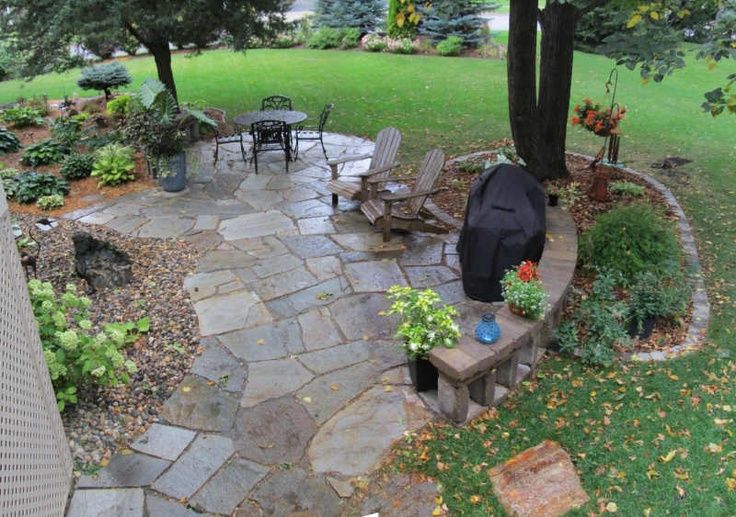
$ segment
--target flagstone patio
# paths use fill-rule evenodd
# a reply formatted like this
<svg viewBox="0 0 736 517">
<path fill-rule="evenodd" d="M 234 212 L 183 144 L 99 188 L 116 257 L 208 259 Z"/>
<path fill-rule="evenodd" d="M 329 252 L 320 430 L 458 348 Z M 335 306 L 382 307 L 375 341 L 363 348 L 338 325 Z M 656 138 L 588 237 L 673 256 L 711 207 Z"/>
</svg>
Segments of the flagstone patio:
<svg viewBox="0 0 736 517">
<path fill-rule="evenodd" d="M 69 508 L 68 516 L 132 515 L 168 516 L 209 514 L 230 514 L 239 507 L 246 516 L 259 509 L 269 516 L 309 510 L 328 517 L 339 513 L 341 499 L 351 495 L 350 480 L 371 470 L 396 439 L 427 422 L 433 416 L 409 385 L 404 357 L 392 339 L 394 323 L 378 315 L 387 305 L 383 293 L 393 284 L 436 288 L 447 302 L 466 304 L 477 314 L 478 304 L 464 300 L 454 248 L 455 236 L 397 235 L 386 245 L 353 204 L 344 200 L 333 210 L 325 185 L 330 173 L 318 145 L 302 146 L 299 160 L 285 173 L 282 156 L 273 153 L 261 162 L 258 176 L 233 148 L 214 167 L 210 144 L 199 144 L 194 151 L 199 170 L 184 193 L 170 195 L 157 189 L 121 198 L 113 205 L 84 210 L 71 216 L 85 223 L 101 224 L 138 237 L 181 238 L 204 250 L 196 273 L 185 281 L 198 317 L 204 353 L 196 359 L 191 371 L 165 405 L 161 420 L 93 477 L 81 477 Z M 364 139 L 333 134 L 326 137 L 329 157 L 369 152 L 374 144 Z M 348 164 L 344 174 L 362 170 L 368 162 Z"/>
</svg>

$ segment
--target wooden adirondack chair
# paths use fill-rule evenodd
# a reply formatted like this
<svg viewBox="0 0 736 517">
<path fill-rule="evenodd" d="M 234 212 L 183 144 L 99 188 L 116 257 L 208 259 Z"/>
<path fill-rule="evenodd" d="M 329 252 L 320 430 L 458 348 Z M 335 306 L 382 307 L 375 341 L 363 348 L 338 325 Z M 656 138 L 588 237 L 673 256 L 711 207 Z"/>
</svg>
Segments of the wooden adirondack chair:
<svg viewBox="0 0 736 517">
<path fill-rule="evenodd" d="M 369 197 L 369 187 L 367 181 L 370 177 L 379 177 L 387 176 L 392 169 L 399 167 L 395 160 L 401 140 L 401 133 L 395 128 L 389 127 L 381 130 L 377 135 L 374 152 L 370 154 L 346 156 L 331 160 L 327 162 L 331 169 L 332 179 L 327 183 L 327 188 L 332 194 L 332 205 L 336 206 L 338 202 L 338 196 L 353 200 L 366 201 Z M 338 171 L 338 165 L 350 162 L 363 160 L 371 158 L 368 170 L 358 175 L 359 182 L 340 178 Z"/>
<path fill-rule="evenodd" d="M 445 234 L 448 230 L 432 221 L 432 215 L 424 207 L 427 198 L 438 191 L 435 186 L 444 166 L 444 153 L 438 149 L 433 149 L 426 154 L 417 175 L 413 177 L 387 175 L 382 177 L 372 177 L 367 179 L 372 192 L 376 192 L 378 185 L 389 182 L 410 179 L 415 179 L 414 186 L 409 193 L 387 194 L 371 198 L 361 204 L 361 210 L 367 217 L 372 224 L 383 224 L 383 239 L 385 243 L 391 239 L 391 228 L 412 231 L 422 231 Z"/>
</svg>

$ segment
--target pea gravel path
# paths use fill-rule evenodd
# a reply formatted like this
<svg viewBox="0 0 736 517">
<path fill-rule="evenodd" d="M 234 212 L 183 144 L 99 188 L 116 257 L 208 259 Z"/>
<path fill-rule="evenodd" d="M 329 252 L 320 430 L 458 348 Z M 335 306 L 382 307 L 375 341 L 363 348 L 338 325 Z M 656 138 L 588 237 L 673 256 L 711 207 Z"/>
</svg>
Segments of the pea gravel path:
<svg viewBox="0 0 736 517">
<path fill-rule="evenodd" d="M 193 150 L 199 169 L 184 194 L 167 194 L 155 189 L 118 199 L 114 205 L 91 208 L 69 216 L 84 223 L 100 224 L 132 236 L 181 238 L 202 250 L 196 273 L 184 280 L 198 318 L 204 351 L 162 409 L 162 420 L 118 454 L 94 477 L 82 476 L 68 508 L 68 516 L 180 516 L 208 514 L 287 515 L 297 512 L 328 517 L 341 513 L 342 499 L 352 495 L 351 480 L 372 470 L 394 440 L 426 423 L 432 414 L 408 384 L 405 359 L 392 340 L 393 323 L 378 315 L 387 306 L 383 292 L 394 283 L 436 288 L 447 302 L 460 304 L 466 332 L 484 307 L 465 299 L 458 278 L 455 236 L 397 235 L 386 245 L 358 210 L 357 203 L 343 201 L 333 210 L 325 184 L 330 174 L 318 145 L 304 148 L 288 174 L 283 169 L 283 156 L 272 153 L 262 161 L 258 176 L 240 160 L 235 148 L 228 148 L 216 167 L 212 165 L 212 146 L 204 142 Z M 374 144 L 367 140 L 333 134 L 326 137 L 329 157 L 370 152 Z M 344 174 L 359 172 L 368 162 L 347 165 Z"/>
</svg>

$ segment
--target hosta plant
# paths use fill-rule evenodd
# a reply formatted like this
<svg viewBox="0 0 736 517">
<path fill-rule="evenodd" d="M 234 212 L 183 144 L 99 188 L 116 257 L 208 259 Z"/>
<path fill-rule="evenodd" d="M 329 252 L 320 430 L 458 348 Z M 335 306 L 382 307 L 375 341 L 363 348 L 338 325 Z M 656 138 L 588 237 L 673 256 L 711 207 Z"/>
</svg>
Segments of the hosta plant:
<svg viewBox="0 0 736 517">
<path fill-rule="evenodd" d="M 45 210 L 51 210 L 62 207 L 64 204 L 64 196 L 60 194 L 51 194 L 53 195 L 43 196 L 37 200 L 36 204 L 40 209 Z"/>
<path fill-rule="evenodd" d="M 15 134 L 11 131 L 7 129 L 0 127 L 0 153 L 10 153 L 18 151 L 21 147 L 20 142 Z"/>
<path fill-rule="evenodd" d="M 426 358 L 431 350 L 438 346 L 452 348 L 457 342 L 461 334 L 459 326 L 454 319 L 458 314 L 454 307 L 442 304 L 440 296 L 434 290 L 426 289 L 421 291 L 408 287 L 394 285 L 387 291 L 387 297 L 393 302 L 389 309 L 381 314 L 388 316 L 396 314 L 400 316 L 400 322 L 397 331 L 397 337 L 402 340 L 402 348 L 409 359 Z"/>
<path fill-rule="evenodd" d="M 517 267 L 506 272 L 502 280 L 502 291 L 504 299 L 512 312 L 520 316 L 531 319 L 540 319 L 544 314 L 547 308 L 548 295 L 539 277 L 536 264 L 531 261 L 524 261 Z"/>
<path fill-rule="evenodd" d="M 18 186 L 17 176 L 21 173 L 16 169 L 2 169 L 0 172 L 0 181 L 2 184 L 5 194 L 8 199 L 14 199 Z"/>
<path fill-rule="evenodd" d="M 48 139 L 27 146 L 20 163 L 25 165 L 35 167 L 41 165 L 46 165 L 59 162 L 68 154 L 68 147 L 61 143 Z"/>
<path fill-rule="evenodd" d="M 86 387 L 96 385 L 111 387 L 128 382 L 131 374 L 137 371 L 135 363 L 126 359 L 121 350 L 149 330 L 149 320 L 145 319 L 134 322 L 102 324 L 100 330 L 95 330 L 89 312 L 90 300 L 78 294 L 74 284 L 67 285 L 63 294 L 57 295 L 50 283 L 32 279 L 28 284 L 31 303 L 38 327 L 45 359 L 56 395 L 59 410 L 63 411 L 67 405 L 77 403 L 77 393 Z"/>
<path fill-rule="evenodd" d="M 111 143 L 99 149 L 95 153 L 95 159 L 92 171 L 91 176 L 98 178 L 98 186 L 113 186 L 135 179 L 135 163 L 133 157 L 134 152 L 133 148 L 115 143 Z"/>
<path fill-rule="evenodd" d="M 4 122 L 16 128 L 22 128 L 32 126 L 38 126 L 43 124 L 43 114 L 41 110 L 28 106 L 16 106 L 4 110 L 0 116 Z"/>
<path fill-rule="evenodd" d="M 52 174 L 46 173 L 29 172 L 20 174 L 15 177 L 17 182 L 16 190 L 14 196 L 15 200 L 21 203 L 31 203 L 42 197 L 58 194 L 59 195 L 65 195 L 69 193 L 69 185 L 67 181 Z"/>
<path fill-rule="evenodd" d="M 55 140 L 69 148 L 71 148 L 78 142 L 81 137 L 82 123 L 83 121 L 79 118 L 75 116 L 62 116 L 54 120 L 52 126 L 52 133 Z"/>
<path fill-rule="evenodd" d="M 60 169 L 61 176 L 68 180 L 78 180 L 90 176 L 95 159 L 94 155 L 88 154 L 75 153 L 67 156 L 64 160 Z"/>
</svg>

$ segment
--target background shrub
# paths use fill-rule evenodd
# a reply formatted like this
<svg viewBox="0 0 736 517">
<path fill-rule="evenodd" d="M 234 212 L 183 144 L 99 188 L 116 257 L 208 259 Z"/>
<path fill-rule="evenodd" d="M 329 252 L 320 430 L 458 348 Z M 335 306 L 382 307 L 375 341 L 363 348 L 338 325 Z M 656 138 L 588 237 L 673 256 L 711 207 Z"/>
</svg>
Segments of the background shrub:
<svg viewBox="0 0 736 517">
<path fill-rule="evenodd" d="M 20 142 L 15 134 L 11 131 L 7 129 L 0 127 L 0 153 L 10 153 L 15 152 L 19 150 L 21 146 Z"/>
<path fill-rule="evenodd" d="M 628 312 L 630 320 L 641 330 L 642 323 L 648 318 L 663 319 L 670 321 L 675 321 L 684 317 L 689 305 L 691 287 L 680 270 L 675 274 L 663 277 L 650 272 L 644 272 L 636 275 L 629 293 L 629 307 Z"/>
<path fill-rule="evenodd" d="M 114 186 L 135 179 L 135 163 L 133 157 L 134 152 L 133 148 L 115 143 L 111 143 L 97 150 L 94 155 L 95 159 L 92 171 L 91 176 L 98 178 L 98 186 Z"/>
<path fill-rule="evenodd" d="M 51 210 L 62 207 L 64 204 L 64 196 L 57 194 L 52 194 L 54 195 L 42 196 L 37 200 L 36 204 L 40 209 L 45 210 Z"/>
<path fill-rule="evenodd" d="M 102 64 L 89 67 L 83 69 L 80 77 L 77 82 L 78 86 L 86 90 L 94 90 L 103 91 L 107 100 L 111 94 L 111 90 L 130 84 L 131 78 L 126 68 L 118 62 L 112 62 L 110 63 Z"/>
<path fill-rule="evenodd" d="M 127 116 L 130 110 L 130 105 L 132 97 L 128 94 L 123 94 L 116 97 L 108 101 L 106 108 L 109 113 L 113 115 L 118 117 L 123 118 Z"/>
<path fill-rule="evenodd" d="M 645 193 L 645 188 L 642 186 L 631 182 L 625 181 L 615 181 L 610 183 L 609 187 L 609 191 L 615 194 L 618 194 L 627 197 L 642 197 Z"/>
<path fill-rule="evenodd" d="M 422 15 L 422 19 L 418 29 L 418 34 L 430 38 L 435 45 L 451 36 L 460 38 L 462 47 L 476 48 L 488 42 L 489 38 L 483 29 L 486 23 L 484 19 L 480 16 L 482 12 L 496 9 L 496 4 L 490 1 L 480 0 L 434 0 L 429 4 L 419 4 L 419 10 Z M 455 54 L 441 54 L 445 55 L 457 55 Z"/>
<path fill-rule="evenodd" d="M 81 137 L 82 120 L 74 116 L 60 116 L 53 121 L 51 129 L 54 140 L 62 144 L 70 149 L 78 142 Z"/>
<path fill-rule="evenodd" d="M 27 106 L 17 106 L 5 109 L 2 113 L 2 120 L 13 127 L 20 128 L 43 125 L 43 115 L 40 110 Z"/>
<path fill-rule="evenodd" d="M 95 159 L 92 154 L 73 153 L 67 156 L 62 163 L 62 165 L 59 172 L 62 177 L 68 180 L 76 180 L 83 179 L 90 176 Z"/>
<path fill-rule="evenodd" d="M 638 203 L 615 208 L 599 217 L 595 225 L 581 236 L 581 256 L 587 264 L 598 268 L 620 273 L 623 284 L 630 285 L 637 273 L 650 272 L 660 275 L 672 274 L 680 268 L 680 252 L 679 243 L 674 231 L 673 225 L 665 221 L 662 216 L 647 205 Z"/>
<path fill-rule="evenodd" d="M 328 27 L 322 27 L 313 33 L 306 44 L 308 48 L 319 49 L 330 49 L 339 47 L 342 41 L 342 34 L 340 29 Z"/>
<path fill-rule="evenodd" d="M 392 53 L 401 54 L 412 54 L 416 53 L 416 48 L 413 41 L 408 38 L 403 38 L 399 39 L 387 38 L 387 51 Z"/>
<path fill-rule="evenodd" d="M 458 56 L 462 50 L 463 44 L 462 39 L 458 36 L 450 36 L 446 39 L 441 41 L 437 44 L 436 49 L 439 55 L 444 56 Z"/>
<path fill-rule="evenodd" d="M 31 203 L 42 197 L 52 195 L 65 195 L 69 193 L 69 185 L 67 181 L 52 174 L 46 173 L 29 172 L 20 174 L 14 177 L 17 183 L 14 199 L 21 203 Z"/>
<path fill-rule="evenodd" d="M 39 165 L 46 165 L 62 161 L 69 151 L 67 147 L 63 144 L 50 139 L 47 139 L 27 146 L 22 156 L 21 163 L 25 165 L 35 167 Z"/>
<path fill-rule="evenodd" d="M 342 36 L 340 46 L 340 48 L 345 49 L 350 49 L 355 48 L 359 45 L 361 35 L 359 29 L 355 28 L 347 28 L 342 30 Z"/>
<path fill-rule="evenodd" d="M 387 45 L 386 38 L 383 37 L 377 34 L 369 34 L 363 37 L 362 42 L 363 47 L 366 51 L 373 52 L 381 52 L 387 49 Z"/>
<path fill-rule="evenodd" d="M 356 28 L 360 35 L 377 30 L 382 22 L 385 4 L 380 0 L 318 0 L 315 10 L 315 23 L 318 27 L 347 28 Z"/>
</svg>

